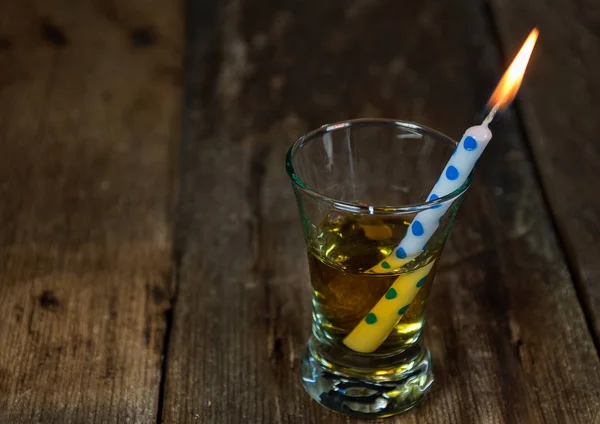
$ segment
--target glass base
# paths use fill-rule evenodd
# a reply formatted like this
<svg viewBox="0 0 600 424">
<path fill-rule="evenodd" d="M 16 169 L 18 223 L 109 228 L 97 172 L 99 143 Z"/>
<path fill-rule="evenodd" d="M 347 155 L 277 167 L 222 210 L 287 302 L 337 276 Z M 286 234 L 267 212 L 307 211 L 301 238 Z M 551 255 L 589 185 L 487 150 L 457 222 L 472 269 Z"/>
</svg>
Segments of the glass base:
<svg viewBox="0 0 600 424">
<path fill-rule="evenodd" d="M 326 345 L 311 336 L 301 362 L 301 372 L 303 385 L 309 395 L 323 406 L 351 417 L 366 418 L 385 417 L 401 413 L 413 407 L 425 397 L 433 382 L 431 358 L 429 350 L 420 340 L 414 345 L 402 352 L 394 355 L 379 356 L 355 354 L 349 354 L 341 349 Z"/>
</svg>

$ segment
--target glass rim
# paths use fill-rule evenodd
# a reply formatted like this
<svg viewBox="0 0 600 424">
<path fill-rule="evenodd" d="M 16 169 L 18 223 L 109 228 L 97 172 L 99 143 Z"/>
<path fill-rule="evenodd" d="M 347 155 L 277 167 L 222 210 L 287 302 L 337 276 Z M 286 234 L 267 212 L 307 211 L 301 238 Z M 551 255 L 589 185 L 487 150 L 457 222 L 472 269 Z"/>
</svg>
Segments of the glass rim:
<svg viewBox="0 0 600 424">
<path fill-rule="evenodd" d="M 310 197 L 328 204 L 337 209 L 360 214 L 382 215 L 405 214 L 430 209 L 456 199 L 466 192 L 472 181 L 474 169 L 460 187 L 449 193 L 434 200 L 400 206 L 390 205 L 367 205 L 341 201 L 319 192 L 309 186 L 296 174 L 292 162 L 294 153 L 306 143 L 322 135 L 344 128 L 363 126 L 393 126 L 408 130 L 416 130 L 450 142 L 456 147 L 459 143 L 450 137 L 434 129 L 414 122 L 381 118 L 362 118 L 346 120 L 323 125 L 299 137 L 288 150 L 286 156 L 286 171 L 295 186 Z"/>
</svg>

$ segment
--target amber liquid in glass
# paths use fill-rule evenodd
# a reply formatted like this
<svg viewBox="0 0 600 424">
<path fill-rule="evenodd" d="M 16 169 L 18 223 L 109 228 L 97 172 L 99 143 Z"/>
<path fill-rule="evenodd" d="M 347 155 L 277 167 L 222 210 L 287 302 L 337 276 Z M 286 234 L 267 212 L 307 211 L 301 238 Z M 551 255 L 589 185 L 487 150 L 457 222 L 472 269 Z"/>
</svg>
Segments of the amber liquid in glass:
<svg viewBox="0 0 600 424">
<path fill-rule="evenodd" d="M 371 216 L 356 216 L 332 210 L 320 224 L 316 240 L 310 247 L 308 256 L 313 294 L 313 333 L 321 343 L 350 350 L 343 345 L 343 340 L 366 316 L 373 307 L 386 293 L 399 274 L 407 271 L 401 269 L 389 274 L 375 275 L 368 272 L 370 268 L 389 255 L 402 239 L 410 223 L 399 217 L 380 218 Z M 388 355 L 400 352 L 417 342 L 423 328 L 425 308 L 435 271 L 433 270 L 408 308 L 382 345 L 370 355 Z M 410 269 L 413 270 L 427 264 L 439 252 L 428 252 L 419 262 L 411 264 Z"/>
</svg>

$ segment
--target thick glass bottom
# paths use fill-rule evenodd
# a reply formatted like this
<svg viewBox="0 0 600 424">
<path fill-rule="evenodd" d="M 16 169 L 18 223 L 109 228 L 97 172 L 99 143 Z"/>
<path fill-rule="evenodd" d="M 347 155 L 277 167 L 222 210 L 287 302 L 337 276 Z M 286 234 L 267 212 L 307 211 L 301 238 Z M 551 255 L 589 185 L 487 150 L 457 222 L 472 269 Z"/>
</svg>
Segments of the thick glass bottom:
<svg viewBox="0 0 600 424">
<path fill-rule="evenodd" d="M 430 352 L 421 340 L 410 348 L 400 353 L 383 357 L 375 357 L 358 354 L 350 355 L 346 352 L 338 356 L 334 354 L 337 349 L 326 345 L 311 336 L 301 362 L 301 370 L 303 385 L 312 398 L 325 407 L 352 417 L 365 418 L 385 417 L 403 412 L 413 407 L 425 397 L 433 382 L 433 377 Z M 336 361 L 337 357 L 342 361 Z"/>
</svg>

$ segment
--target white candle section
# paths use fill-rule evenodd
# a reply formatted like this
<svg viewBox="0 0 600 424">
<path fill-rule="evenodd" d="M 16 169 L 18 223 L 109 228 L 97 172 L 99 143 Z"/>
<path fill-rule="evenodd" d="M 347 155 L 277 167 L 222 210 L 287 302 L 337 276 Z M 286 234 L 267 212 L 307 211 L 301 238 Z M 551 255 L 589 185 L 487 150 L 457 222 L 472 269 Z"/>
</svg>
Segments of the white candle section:
<svg viewBox="0 0 600 424">
<path fill-rule="evenodd" d="M 473 169 L 477 161 L 493 136 L 488 126 L 478 125 L 470 128 L 466 131 L 428 197 L 428 201 L 440 198 L 451 193 L 461 187 Z M 439 221 L 450 206 L 452 202 L 448 202 L 418 213 L 413 220 L 404 238 L 399 245 L 395 253 L 398 258 L 408 258 L 418 255 L 424 248 L 427 242 L 439 226 Z"/>
</svg>

